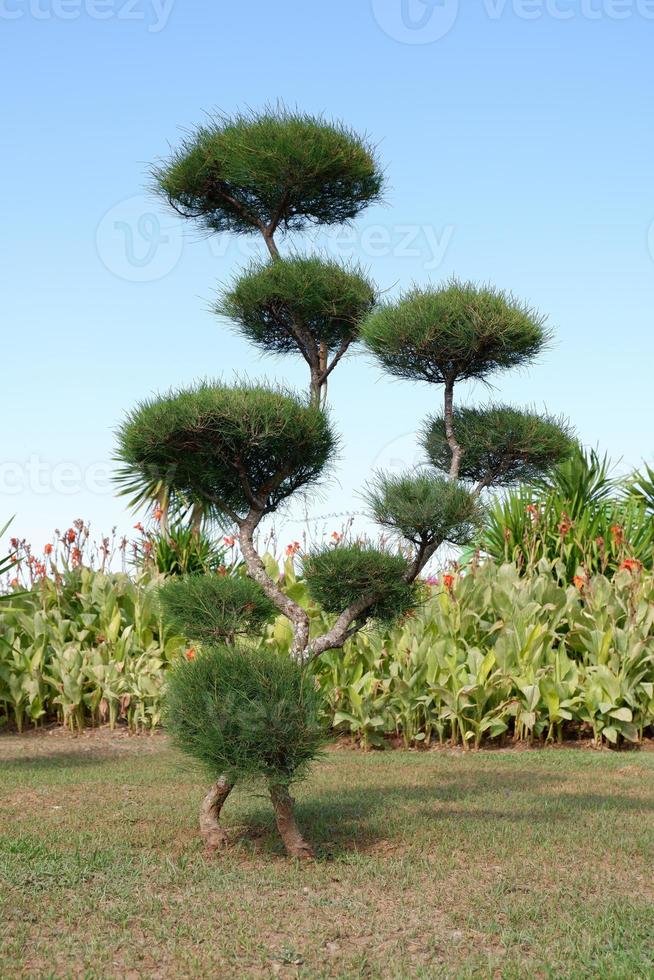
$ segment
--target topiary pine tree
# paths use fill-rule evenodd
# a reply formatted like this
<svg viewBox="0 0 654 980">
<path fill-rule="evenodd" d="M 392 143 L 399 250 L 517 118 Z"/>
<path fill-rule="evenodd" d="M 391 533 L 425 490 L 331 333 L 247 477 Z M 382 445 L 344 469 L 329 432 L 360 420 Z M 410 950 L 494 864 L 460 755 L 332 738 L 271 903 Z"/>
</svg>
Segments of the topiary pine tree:
<svg viewBox="0 0 654 980">
<path fill-rule="evenodd" d="M 276 609 L 289 619 L 293 628 L 292 658 L 301 670 L 310 658 L 341 646 L 371 619 L 391 619 L 412 609 L 421 599 L 420 573 L 442 542 L 466 543 L 480 520 L 479 494 L 494 481 L 502 483 L 559 460 L 570 440 L 568 432 L 551 419 L 542 420 L 498 407 L 488 417 L 488 431 L 494 433 L 495 449 L 479 438 L 479 418 L 470 416 L 459 441 L 453 397 L 455 383 L 526 363 L 541 351 L 549 338 L 541 317 L 500 291 L 453 282 L 440 289 L 412 291 L 396 303 L 386 303 L 359 319 L 372 300 L 359 274 L 297 256 L 283 266 L 252 268 L 226 297 L 224 306 L 255 339 L 274 352 L 285 349 L 288 337 L 279 323 L 302 323 L 316 341 L 333 350 L 353 308 L 363 340 L 386 368 L 397 376 L 440 384 L 444 387 L 444 416 L 430 421 L 425 441 L 435 467 L 394 477 L 377 474 L 367 493 L 372 516 L 405 543 L 399 554 L 367 545 L 336 546 L 304 556 L 303 570 L 309 591 L 335 618 L 326 633 L 311 637 L 308 613 L 268 573 L 254 539 L 261 522 L 296 494 L 310 491 L 332 464 L 339 443 L 314 388 L 308 399 L 269 385 L 203 383 L 145 401 L 126 417 L 118 436 L 123 479 L 161 482 L 170 494 L 201 500 L 215 519 L 234 524 L 248 574 Z M 277 262 L 272 240 L 277 227 L 302 227 L 310 221 L 338 221 L 350 218 L 378 193 L 380 181 L 369 153 L 346 130 L 282 111 L 217 123 L 198 132 L 170 164 L 159 172 L 160 185 L 176 208 L 215 230 L 260 231 Z M 258 738 L 249 743 L 246 771 L 268 772 L 271 796 L 288 852 L 304 858 L 312 851 L 294 824 L 288 784 L 294 777 L 292 758 L 308 760 L 317 741 L 308 735 L 306 753 L 296 740 L 275 774 Z M 201 828 L 209 846 L 224 839 L 217 822 L 220 810 L 239 773 L 239 750 L 224 751 L 224 731 L 245 739 L 238 727 L 203 720 L 216 733 L 213 756 L 202 739 L 202 759 L 212 759 L 217 779 L 203 806 Z M 176 595 L 178 616 L 198 616 L 205 634 L 222 627 L 221 614 L 202 613 L 207 591 L 200 597 L 189 588 L 185 596 Z M 265 685 L 277 685 L 273 661 Z M 200 745 L 194 729 L 186 744 Z M 444 460 L 441 430 L 451 458 Z M 225 610 L 234 597 L 216 600 Z M 305 717 L 308 732 L 313 730 L 309 712 Z M 190 680 L 205 676 L 199 667 Z"/>
</svg>

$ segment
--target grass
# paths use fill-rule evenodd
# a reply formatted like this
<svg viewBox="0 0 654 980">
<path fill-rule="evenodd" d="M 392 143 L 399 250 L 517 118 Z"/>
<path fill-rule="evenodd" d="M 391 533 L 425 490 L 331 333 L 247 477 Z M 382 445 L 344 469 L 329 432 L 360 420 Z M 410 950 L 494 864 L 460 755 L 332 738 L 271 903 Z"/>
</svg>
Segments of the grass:
<svg viewBox="0 0 654 980">
<path fill-rule="evenodd" d="M 225 855 L 205 861 L 196 830 L 197 809 L 207 781 L 169 748 L 163 737 L 88 734 L 75 739 L 58 734 L 0 738 L 0 976 L 13 977 L 413 977 L 573 977 L 614 978 L 654 977 L 654 752 L 613 753 L 578 750 L 451 752 L 366 754 L 347 750 L 331 752 L 297 791 L 300 821 L 320 850 L 317 862 L 298 868 L 283 857 L 267 799 L 256 788 L 235 793 L 224 810 L 234 847 Z"/>
</svg>

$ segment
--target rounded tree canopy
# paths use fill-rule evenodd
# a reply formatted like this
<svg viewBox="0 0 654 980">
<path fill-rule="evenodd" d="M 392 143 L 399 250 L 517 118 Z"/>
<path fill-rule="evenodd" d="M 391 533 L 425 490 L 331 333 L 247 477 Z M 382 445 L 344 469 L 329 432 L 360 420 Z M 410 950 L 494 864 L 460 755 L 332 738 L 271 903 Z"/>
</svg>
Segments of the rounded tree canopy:
<svg viewBox="0 0 654 980">
<path fill-rule="evenodd" d="M 188 639 L 213 643 L 223 641 L 237 634 L 260 633 L 265 625 L 277 615 L 277 609 L 265 595 L 260 585 L 249 578 L 231 575 L 209 574 L 196 574 L 188 576 L 168 578 L 157 592 L 164 619 L 174 632 Z"/>
<path fill-rule="evenodd" d="M 230 387 L 219 383 L 201 382 L 191 388 L 176 391 L 141 402 L 126 418 L 119 430 L 118 460 L 123 464 L 120 479 L 133 481 L 136 476 L 150 482 L 156 475 L 175 491 L 206 499 L 212 504 L 216 512 L 237 520 L 252 509 L 265 513 L 273 512 L 289 495 L 316 482 L 338 446 L 325 413 L 283 389 L 246 384 Z"/>
<path fill-rule="evenodd" d="M 470 541 L 481 523 L 482 512 L 478 499 L 464 486 L 443 476 L 417 472 L 394 475 L 378 474 L 374 482 L 367 488 L 366 498 L 376 522 L 399 533 L 406 539 L 416 545 L 426 545 L 439 544 L 446 541 L 456 545 L 463 545 Z"/>
<path fill-rule="evenodd" d="M 278 106 L 266 108 L 260 112 L 214 117 L 191 133 L 172 157 L 154 168 L 155 186 L 172 206 L 185 217 L 195 218 L 209 230 L 247 232 L 280 227 L 298 230 L 310 222 L 329 224 L 347 222 L 380 196 L 383 179 L 372 148 L 364 139 L 340 124 Z"/>
<path fill-rule="evenodd" d="M 368 617 L 389 622 L 418 605 L 420 588 L 415 582 L 407 582 L 408 564 L 402 556 L 370 545 L 356 543 L 313 552 L 303 558 L 303 570 L 308 589 L 312 598 L 327 612 L 340 613 L 353 603 L 368 595 L 375 597 L 366 613 Z"/>
<path fill-rule="evenodd" d="M 318 257 L 297 255 L 290 258 L 254 263 L 224 294 L 216 308 L 217 312 L 235 321 L 246 338 L 267 350 L 276 353 L 300 352 L 310 362 L 317 358 L 319 345 L 323 344 L 330 353 L 346 347 L 357 338 L 361 320 L 373 308 L 376 297 L 374 288 L 357 265 L 344 266 L 334 261 Z"/>
<path fill-rule="evenodd" d="M 387 371 L 399 377 L 441 383 L 469 378 L 483 378 L 496 371 L 519 366 L 541 353 L 549 338 L 543 317 L 510 295 L 492 287 L 451 280 L 440 288 L 430 289 L 413 288 L 396 302 L 387 302 L 369 316 L 362 325 L 362 339 Z"/>
<path fill-rule="evenodd" d="M 500 405 L 491 405 L 483 408 L 464 407 L 454 409 L 453 423 L 456 438 L 463 450 L 459 474 L 461 478 L 486 485 L 507 486 L 522 481 L 529 482 L 571 455 L 576 443 L 566 420 Z M 423 431 L 423 443 L 432 464 L 442 470 L 449 470 L 451 451 L 446 438 L 443 414 L 427 418 Z"/>
</svg>

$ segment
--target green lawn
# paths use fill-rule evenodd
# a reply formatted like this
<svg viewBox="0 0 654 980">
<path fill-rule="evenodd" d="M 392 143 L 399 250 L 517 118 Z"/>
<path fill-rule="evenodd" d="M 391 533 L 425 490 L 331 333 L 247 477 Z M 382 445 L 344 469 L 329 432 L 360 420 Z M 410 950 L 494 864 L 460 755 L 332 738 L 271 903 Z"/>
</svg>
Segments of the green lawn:
<svg viewBox="0 0 654 980">
<path fill-rule="evenodd" d="M 0 738 L 0 976 L 113 977 L 606 977 L 654 977 L 654 752 L 611 753 L 580 749 L 461 753 L 331 751 L 297 792 L 299 819 L 320 850 L 318 861 L 298 868 L 283 857 L 266 797 L 254 790 L 235 792 L 223 812 L 234 843 L 228 854 L 205 861 L 196 830 L 196 817 L 205 782 L 168 747 L 163 737 L 50 735 Z"/>
</svg>

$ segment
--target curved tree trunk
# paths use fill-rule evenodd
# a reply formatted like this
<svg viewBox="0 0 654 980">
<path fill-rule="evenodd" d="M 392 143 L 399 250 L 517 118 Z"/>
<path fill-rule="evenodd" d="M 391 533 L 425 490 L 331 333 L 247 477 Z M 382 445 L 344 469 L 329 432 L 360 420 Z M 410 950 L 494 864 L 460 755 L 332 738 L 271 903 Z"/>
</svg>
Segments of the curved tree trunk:
<svg viewBox="0 0 654 980">
<path fill-rule="evenodd" d="M 315 853 L 312 847 L 303 837 L 295 821 L 294 812 L 294 802 L 286 786 L 270 782 L 269 787 L 271 799 L 275 813 L 276 824 L 288 855 L 302 860 L 306 860 L 315 857 Z"/>
<path fill-rule="evenodd" d="M 204 841 L 206 852 L 212 853 L 225 847 L 227 840 L 226 835 L 219 823 L 220 812 L 229 794 L 233 788 L 235 784 L 223 774 L 211 788 L 201 804 L 199 822 L 201 835 Z"/>
</svg>

